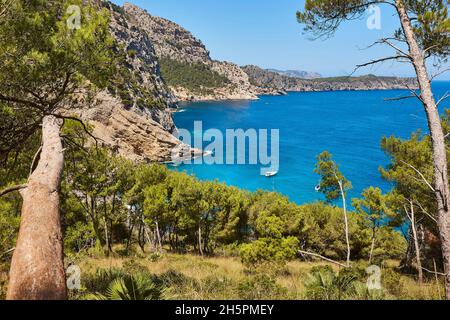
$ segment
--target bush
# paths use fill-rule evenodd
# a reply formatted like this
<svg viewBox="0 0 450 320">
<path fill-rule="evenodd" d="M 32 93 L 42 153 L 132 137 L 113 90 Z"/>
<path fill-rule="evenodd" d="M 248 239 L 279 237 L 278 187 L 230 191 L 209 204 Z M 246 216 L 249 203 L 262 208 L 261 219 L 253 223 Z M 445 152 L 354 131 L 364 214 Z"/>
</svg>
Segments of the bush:
<svg viewBox="0 0 450 320">
<path fill-rule="evenodd" d="M 104 293 L 112 282 L 113 281 L 119 278 L 127 276 L 123 269 L 115 268 L 110 269 L 99 269 L 93 274 L 89 274 L 83 277 L 82 278 L 82 283 L 84 288 L 87 293 L 95 293 L 97 292 Z"/>
<path fill-rule="evenodd" d="M 175 270 L 171 269 L 157 277 L 161 284 L 167 287 L 180 287 L 192 281 L 192 279 L 179 272 Z"/>
<path fill-rule="evenodd" d="M 72 252 L 77 253 L 85 249 L 91 248 L 95 246 L 96 241 L 96 237 L 92 227 L 92 224 L 78 221 L 72 226 L 70 226 L 66 229 L 64 239 L 64 249 L 68 252 Z"/>
<path fill-rule="evenodd" d="M 125 261 L 123 264 L 123 269 L 125 273 L 130 274 L 144 273 L 148 273 L 149 271 L 147 267 L 141 264 L 135 260 L 133 259 L 132 259 Z"/>
<path fill-rule="evenodd" d="M 296 257 L 298 245 L 299 243 L 297 238 L 292 237 L 278 239 L 270 238 L 262 238 L 241 246 L 240 255 L 242 263 L 248 267 L 254 267 L 261 264 L 270 263 L 283 265 L 288 261 Z"/>
<path fill-rule="evenodd" d="M 343 269 L 340 273 L 335 273 L 330 266 L 313 268 L 304 283 L 305 287 L 305 298 L 311 300 L 380 300 L 386 297 L 385 291 L 382 289 L 369 289 L 366 283 L 367 276 L 363 267 L 359 267 Z"/>
<path fill-rule="evenodd" d="M 330 268 L 326 268 L 320 269 L 318 268 L 312 271 L 304 282 L 305 290 L 305 298 L 309 300 L 339 300 L 343 299 L 347 291 L 349 291 L 355 278 L 350 275 L 344 275 L 340 277 Z"/>
<path fill-rule="evenodd" d="M 230 295 L 230 290 L 233 286 L 232 282 L 229 278 L 225 277 L 220 277 L 213 275 L 214 276 L 209 276 L 202 280 L 200 286 L 201 284 L 202 298 L 205 299 L 227 299 L 232 298 Z"/>
<path fill-rule="evenodd" d="M 130 260 L 124 263 L 124 268 L 98 269 L 95 273 L 82 277 L 84 294 L 83 299 L 108 300 L 158 300 L 162 299 L 165 292 L 166 287 L 162 281 L 159 281 L 158 277 L 150 274 L 146 268 L 132 260 Z"/>
<path fill-rule="evenodd" d="M 155 253 L 151 253 L 148 257 L 148 260 L 152 262 L 156 262 L 160 260 L 162 257 L 163 256 L 159 253 L 157 252 L 153 252 Z"/>
<path fill-rule="evenodd" d="M 195 279 L 187 276 L 175 270 L 172 269 L 160 275 L 154 277 L 154 282 L 167 289 L 165 296 L 169 299 L 195 299 L 199 298 L 201 289 L 201 283 Z"/>
<path fill-rule="evenodd" d="M 164 289 L 156 284 L 154 282 L 152 277 L 147 274 L 138 273 L 138 274 L 122 276 L 113 280 L 108 286 L 106 290 L 102 293 L 97 292 L 97 293 L 89 295 L 85 298 L 95 300 L 162 300 L 164 293 Z"/>
<path fill-rule="evenodd" d="M 387 268 L 383 269 L 382 278 L 382 285 L 384 289 L 392 295 L 399 297 L 403 296 L 405 294 L 405 290 L 404 285 L 401 279 L 401 275 L 393 269 Z"/>
<path fill-rule="evenodd" d="M 245 300 L 266 300 L 281 299 L 286 298 L 287 294 L 287 289 L 282 287 L 277 284 L 275 279 L 267 275 L 263 274 L 258 274 L 248 278 L 238 285 L 237 289 L 239 297 Z"/>
</svg>

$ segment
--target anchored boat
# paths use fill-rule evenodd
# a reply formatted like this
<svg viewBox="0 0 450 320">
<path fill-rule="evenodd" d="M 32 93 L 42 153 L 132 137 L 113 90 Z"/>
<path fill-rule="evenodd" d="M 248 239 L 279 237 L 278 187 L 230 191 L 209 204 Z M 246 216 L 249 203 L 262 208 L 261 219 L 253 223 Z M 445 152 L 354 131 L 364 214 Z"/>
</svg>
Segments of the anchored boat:
<svg viewBox="0 0 450 320">
<path fill-rule="evenodd" d="M 277 175 L 278 173 L 278 171 L 269 171 L 265 173 L 265 176 L 268 177 L 272 177 Z"/>
</svg>

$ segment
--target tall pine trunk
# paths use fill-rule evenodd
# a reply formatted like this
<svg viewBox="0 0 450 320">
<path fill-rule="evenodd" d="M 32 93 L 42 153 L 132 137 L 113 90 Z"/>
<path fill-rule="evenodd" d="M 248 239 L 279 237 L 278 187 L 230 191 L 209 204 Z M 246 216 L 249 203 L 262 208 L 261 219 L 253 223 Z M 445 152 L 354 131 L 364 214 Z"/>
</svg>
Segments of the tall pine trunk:
<svg viewBox="0 0 450 320">
<path fill-rule="evenodd" d="M 375 228 L 373 228 L 372 231 L 372 236 L 371 247 L 369 257 L 369 266 L 372 262 L 373 256 L 375 246 L 376 236 Z"/>
<path fill-rule="evenodd" d="M 347 252 L 346 263 L 347 267 L 350 267 L 351 257 L 350 237 L 349 236 L 349 224 L 347 211 L 346 202 L 346 198 L 343 183 L 340 179 L 338 182 L 340 189 L 343 205 L 344 214 L 345 230 L 345 236 L 346 240 Z"/>
<path fill-rule="evenodd" d="M 12 258 L 7 296 L 11 300 L 58 300 L 67 298 L 66 280 L 63 259 L 63 244 L 61 231 L 59 201 L 59 194 L 64 161 L 62 144 L 60 134 L 60 125 L 55 117 L 45 115 L 42 126 L 42 138 L 43 144 L 39 162 L 36 169 L 29 178 L 27 186 L 21 193 L 23 200 L 20 228 L 16 248 Z"/>
<path fill-rule="evenodd" d="M 413 235 L 414 245 L 416 257 L 416 261 L 418 273 L 418 280 L 420 285 L 424 284 L 423 283 L 423 273 L 421 260 L 420 249 L 419 241 L 417 231 L 416 221 L 414 207 L 412 201 L 411 204 L 411 209 L 410 213 L 411 227 Z"/>
<path fill-rule="evenodd" d="M 421 94 L 420 95 L 427 117 L 432 143 L 434 174 L 434 186 L 437 204 L 437 219 L 441 243 L 445 278 L 446 298 L 450 301 L 450 219 L 449 217 L 450 211 L 448 206 L 450 202 L 449 185 L 447 170 L 447 160 L 445 138 L 437 106 L 432 92 L 430 80 L 427 71 L 424 54 L 419 46 L 404 4 L 402 0 L 396 0 L 397 11 L 400 19 L 401 24 L 409 49 L 409 53 L 416 73 Z"/>
<path fill-rule="evenodd" d="M 202 243 L 202 239 L 201 226 L 199 222 L 198 231 L 198 238 L 199 252 L 202 257 L 203 257 L 204 253 L 203 255 Z"/>
</svg>

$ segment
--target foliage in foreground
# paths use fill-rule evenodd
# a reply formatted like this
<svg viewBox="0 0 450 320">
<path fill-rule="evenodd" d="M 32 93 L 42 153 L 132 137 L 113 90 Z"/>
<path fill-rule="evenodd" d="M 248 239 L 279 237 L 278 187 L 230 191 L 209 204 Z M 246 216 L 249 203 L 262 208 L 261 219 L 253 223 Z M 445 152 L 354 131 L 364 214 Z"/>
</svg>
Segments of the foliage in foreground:
<svg viewBox="0 0 450 320">
<path fill-rule="evenodd" d="M 164 291 L 160 286 L 156 285 L 151 277 L 144 273 L 140 273 L 129 275 L 128 274 L 119 276 L 120 272 L 118 270 L 116 277 L 109 275 L 104 275 L 104 273 L 112 272 L 110 271 L 101 270 L 96 274 L 101 278 L 111 278 L 111 281 L 103 293 L 99 292 L 85 296 L 86 299 L 91 300 L 161 300 L 163 296 Z M 100 284 L 106 284 L 104 282 Z"/>
<path fill-rule="evenodd" d="M 148 287 L 151 299 L 169 299 L 182 300 L 186 299 L 203 300 L 217 299 L 221 300 L 238 299 L 253 300 L 257 299 L 266 300 L 303 299 L 310 300 L 330 300 L 439 299 L 443 292 L 442 282 L 436 283 L 432 276 L 420 287 L 412 277 L 400 274 L 397 268 L 398 262 L 392 261 L 381 265 L 381 289 L 369 290 L 366 284 L 369 277 L 365 270 L 369 264 L 363 262 L 357 263 L 350 269 L 340 269 L 321 263 L 290 262 L 276 273 L 269 264 L 258 270 L 249 271 L 236 257 L 219 257 L 203 258 L 191 255 L 162 254 L 156 259 L 151 259 L 151 254 L 137 254 L 132 257 L 118 257 L 105 259 L 98 256 L 91 258 L 82 255 L 78 257 L 82 273 L 82 289 L 78 291 L 71 291 L 71 299 L 111 299 L 110 289 L 114 289 L 114 299 L 133 299 L 133 288 L 122 290 L 123 284 L 117 285 L 123 279 L 129 279 L 133 275 L 143 280 L 136 280 L 148 285 L 134 285 L 134 288 L 140 288 L 135 296 L 142 296 Z"/>
<path fill-rule="evenodd" d="M 319 202 L 300 206 L 293 203 L 280 194 L 262 191 L 251 193 L 216 182 L 202 182 L 189 175 L 169 170 L 162 165 L 150 164 L 135 164 L 112 154 L 107 150 L 100 148 L 75 148 L 87 144 L 87 137 L 79 124 L 67 122 L 64 131 L 73 144 L 67 151 L 64 179 L 62 190 L 62 205 L 64 237 L 66 254 L 78 253 L 94 248 L 104 249 L 107 254 L 112 253 L 113 245 L 123 244 L 125 253 L 129 253 L 135 243 L 144 251 L 146 246 L 157 252 L 168 250 L 181 253 L 192 252 L 207 255 L 225 251 L 233 255 L 240 254 L 243 262 L 250 267 L 266 262 L 282 264 L 297 257 L 297 249 L 308 250 L 338 260 L 345 259 L 346 249 L 342 209 L 333 205 Z M 372 222 L 369 212 L 349 213 L 350 240 L 353 260 L 368 259 L 373 241 Z M 400 258 L 405 251 L 405 239 L 389 225 L 382 225 L 376 234 L 374 255 L 376 259 Z M 19 206 L 12 205 L 11 198 L 1 198 L 0 207 L 2 219 L 12 219 L 19 214 Z M 1 235 L 13 240 L 12 230 L 2 229 Z M 23 175 L 28 174 L 24 168 Z"/>
</svg>

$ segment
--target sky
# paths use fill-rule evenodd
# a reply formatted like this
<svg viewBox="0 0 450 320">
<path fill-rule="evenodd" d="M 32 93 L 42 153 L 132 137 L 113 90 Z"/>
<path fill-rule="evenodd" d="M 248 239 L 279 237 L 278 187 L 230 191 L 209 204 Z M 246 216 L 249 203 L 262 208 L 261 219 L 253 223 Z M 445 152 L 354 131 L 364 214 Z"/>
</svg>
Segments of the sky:
<svg viewBox="0 0 450 320">
<path fill-rule="evenodd" d="M 148 10 L 150 14 L 163 17 L 179 24 L 191 32 L 205 44 L 213 59 L 229 61 L 241 65 L 251 64 L 266 68 L 302 70 L 320 73 L 324 76 L 338 76 L 352 73 L 356 65 L 394 54 L 393 50 L 385 46 L 378 46 L 367 49 L 368 46 L 380 38 L 392 36 L 394 30 L 399 29 L 399 23 L 391 8 L 387 6 L 380 6 L 380 29 L 368 29 L 367 20 L 374 16 L 374 12 L 368 13 L 363 19 L 344 23 L 333 37 L 311 41 L 311 35 L 304 34 L 302 26 L 296 21 L 296 12 L 304 7 L 304 0 L 130 0 L 128 1 Z M 413 76 L 415 71 L 406 63 L 387 62 L 381 65 L 361 70 L 355 74 L 373 74 L 391 76 Z M 450 80 L 450 74 L 438 78 L 442 80 Z M 116 4 L 123 5 L 124 0 L 113 0 Z"/>
</svg>

